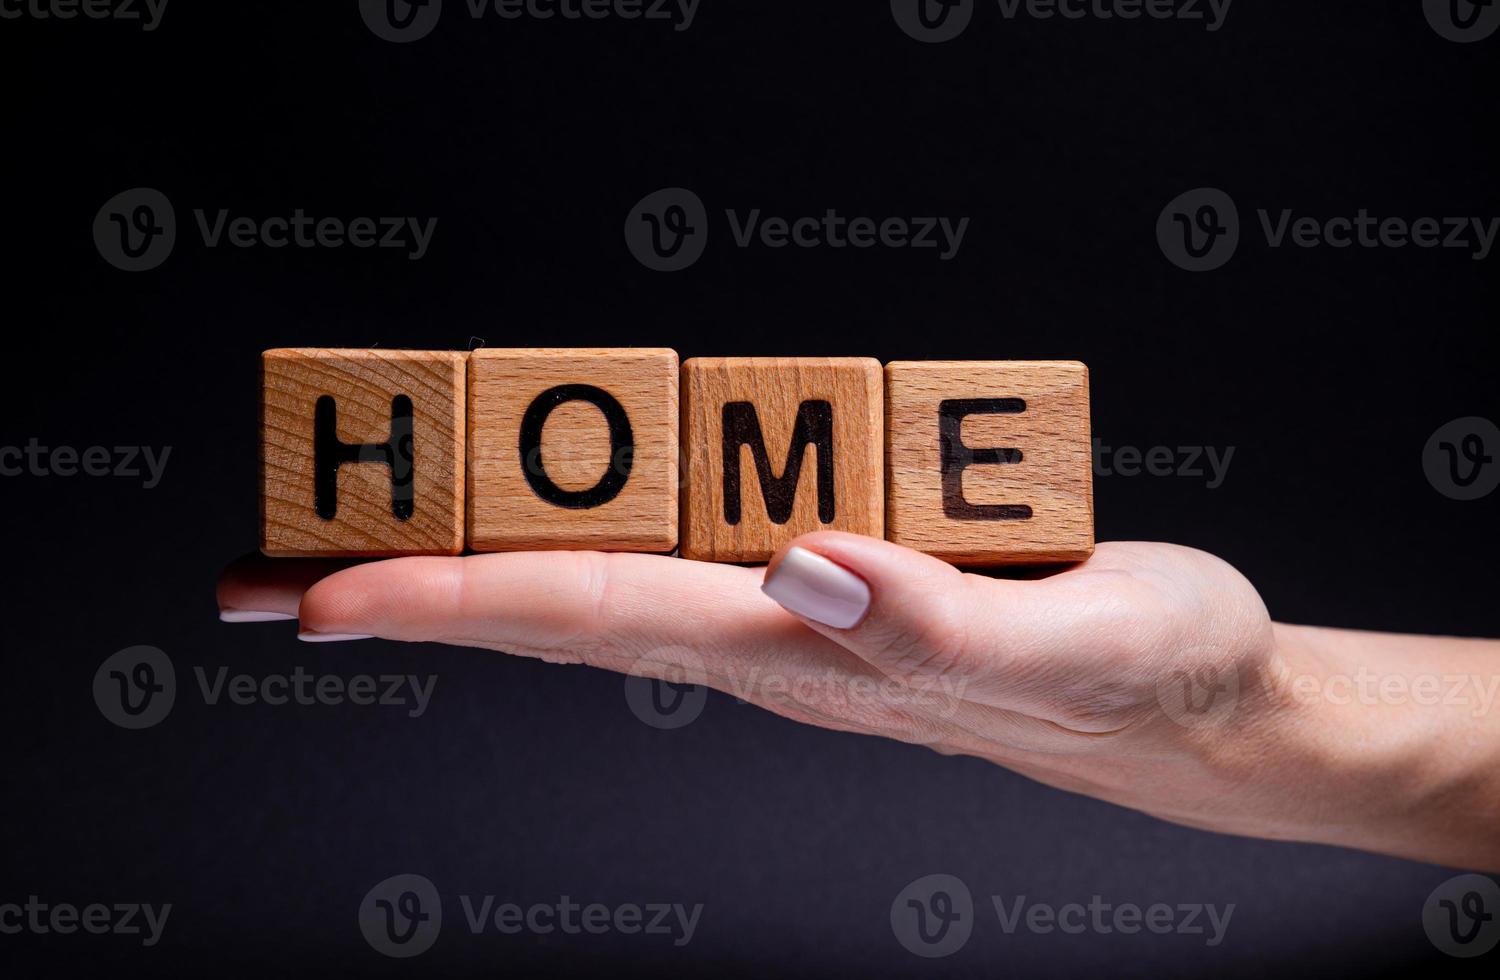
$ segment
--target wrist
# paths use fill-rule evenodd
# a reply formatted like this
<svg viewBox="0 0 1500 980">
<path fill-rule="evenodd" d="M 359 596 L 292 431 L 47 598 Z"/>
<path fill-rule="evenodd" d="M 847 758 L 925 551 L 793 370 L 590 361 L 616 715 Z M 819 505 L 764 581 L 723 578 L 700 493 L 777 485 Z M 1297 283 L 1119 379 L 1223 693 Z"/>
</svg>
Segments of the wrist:
<svg viewBox="0 0 1500 980">
<path fill-rule="evenodd" d="M 1273 655 L 1251 684 L 1247 721 L 1270 745 L 1250 743 L 1256 757 L 1276 759 L 1275 772 L 1259 776 L 1300 804 L 1280 811 L 1265 835 L 1355 847 L 1464 867 L 1500 866 L 1500 735 L 1495 694 L 1500 687 L 1500 664 L 1492 644 L 1435 637 L 1403 637 L 1275 624 Z"/>
</svg>

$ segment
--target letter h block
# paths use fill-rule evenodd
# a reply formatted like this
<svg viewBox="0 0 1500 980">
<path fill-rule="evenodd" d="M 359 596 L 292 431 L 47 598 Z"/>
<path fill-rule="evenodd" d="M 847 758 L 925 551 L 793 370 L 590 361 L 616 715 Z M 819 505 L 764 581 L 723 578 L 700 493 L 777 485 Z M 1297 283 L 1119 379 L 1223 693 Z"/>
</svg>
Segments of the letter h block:
<svg viewBox="0 0 1500 980">
<path fill-rule="evenodd" d="M 1093 553 L 1092 458 L 1087 367 L 1080 362 L 910 361 L 887 364 L 887 537 L 892 541 L 960 565 L 983 566 L 1077 562 Z"/>
<path fill-rule="evenodd" d="M 261 550 L 269 556 L 378 556 L 459 554 L 464 544 L 465 450 L 465 354 L 453 352 L 374 350 L 283 349 L 264 352 L 262 366 Z"/>
<path fill-rule="evenodd" d="M 840 530 L 880 537 L 884 526 L 882 461 L 883 387 L 879 362 L 868 358 L 694 358 L 682 367 L 683 408 L 681 431 L 686 450 L 688 479 L 683 496 L 681 554 L 684 558 L 728 562 L 761 562 L 798 535 L 817 530 Z"/>
</svg>

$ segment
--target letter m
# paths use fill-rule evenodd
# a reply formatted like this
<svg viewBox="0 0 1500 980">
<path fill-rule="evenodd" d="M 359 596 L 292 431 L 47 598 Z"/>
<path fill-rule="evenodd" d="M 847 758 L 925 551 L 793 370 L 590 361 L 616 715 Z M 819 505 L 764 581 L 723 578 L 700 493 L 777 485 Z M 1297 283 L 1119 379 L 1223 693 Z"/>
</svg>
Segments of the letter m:
<svg viewBox="0 0 1500 980">
<path fill-rule="evenodd" d="M 741 520 L 741 445 L 750 448 L 769 520 L 781 526 L 790 520 L 806 448 L 809 444 L 816 449 L 816 486 L 818 517 L 821 523 L 831 523 L 835 517 L 832 404 L 824 400 L 808 400 L 800 404 L 782 472 L 779 477 L 773 473 L 757 411 L 752 402 L 727 402 L 722 410 L 724 519 L 728 525 L 738 525 Z"/>
</svg>

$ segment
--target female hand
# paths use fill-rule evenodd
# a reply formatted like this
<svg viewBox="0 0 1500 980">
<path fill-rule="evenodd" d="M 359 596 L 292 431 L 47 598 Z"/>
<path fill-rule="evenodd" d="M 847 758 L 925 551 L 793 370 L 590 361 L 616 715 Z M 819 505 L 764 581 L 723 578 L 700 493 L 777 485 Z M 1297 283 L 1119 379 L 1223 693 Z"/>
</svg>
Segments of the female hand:
<svg viewBox="0 0 1500 980">
<path fill-rule="evenodd" d="M 1500 642 L 1358 633 L 1274 624 L 1254 588 L 1233 568 L 1206 553 L 1166 544 L 1104 543 L 1086 563 L 1037 580 L 1008 580 L 963 573 L 940 561 L 874 538 L 821 531 L 798 538 L 764 570 L 654 556 L 566 552 L 393 559 L 363 564 L 245 558 L 229 567 L 219 582 L 219 605 L 226 621 L 299 618 L 304 641 L 385 639 L 441 642 L 710 686 L 801 722 L 927 745 L 941 753 L 979 756 L 1050 785 L 1091 795 L 1193 827 L 1259 837 L 1337 844 L 1471 868 L 1500 870 L 1500 727 L 1494 707 L 1500 683 Z"/>
</svg>

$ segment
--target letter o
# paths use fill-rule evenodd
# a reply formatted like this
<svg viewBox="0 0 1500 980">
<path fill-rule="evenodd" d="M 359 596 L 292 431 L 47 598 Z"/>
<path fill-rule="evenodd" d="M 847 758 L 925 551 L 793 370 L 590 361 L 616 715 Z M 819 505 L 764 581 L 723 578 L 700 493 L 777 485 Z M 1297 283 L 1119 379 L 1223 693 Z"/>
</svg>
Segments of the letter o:
<svg viewBox="0 0 1500 980">
<path fill-rule="evenodd" d="M 520 426 L 519 447 L 523 473 L 531 489 L 544 501 L 567 509 L 582 510 L 600 506 L 615 498 L 627 482 L 633 463 L 633 432 L 625 409 L 612 395 L 594 386 L 582 384 L 570 384 L 553 387 L 539 394 L 527 408 Z M 600 409 L 608 425 L 610 440 L 610 462 L 605 473 L 594 487 L 580 491 L 563 490 L 546 474 L 541 452 L 541 441 L 544 425 L 554 409 L 569 401 L 585 401 Z"/>
</svg>

